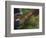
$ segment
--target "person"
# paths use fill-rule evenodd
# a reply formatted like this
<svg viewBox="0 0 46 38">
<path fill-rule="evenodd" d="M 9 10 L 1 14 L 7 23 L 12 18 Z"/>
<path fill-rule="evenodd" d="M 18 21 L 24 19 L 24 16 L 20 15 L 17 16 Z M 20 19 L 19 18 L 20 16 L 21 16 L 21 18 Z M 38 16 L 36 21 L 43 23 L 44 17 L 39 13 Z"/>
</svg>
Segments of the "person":
<svg viewBox="0 0 46 38">
<path fill-rule="evenodd" d="M 14 29 L 19 29 L 20 24 L 20 20 L 19 16 L 20 18 L 20 13 L 16 13 L 14 19 Z"/>
<path fill-rule="evenodd" d="M 20 20 L 19 18 L 20 14 L 20 9 L 18 8 L 14 8 L 14 29 L 19 29 L 20 23 L 19 24 Z"/>
</svg>

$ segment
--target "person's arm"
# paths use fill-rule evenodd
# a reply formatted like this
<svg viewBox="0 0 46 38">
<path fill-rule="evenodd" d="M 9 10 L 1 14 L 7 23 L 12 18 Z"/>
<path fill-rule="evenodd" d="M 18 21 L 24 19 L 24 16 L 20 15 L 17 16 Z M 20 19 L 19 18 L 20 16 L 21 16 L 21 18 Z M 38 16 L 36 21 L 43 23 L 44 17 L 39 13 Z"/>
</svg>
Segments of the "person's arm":
<svg viewBox="0 0 46 38">
<path fill-rule="evenodd" d="M 32 15 L 32 13 L 30 11 L 29 13 L 23 16 L 22 15 L 20 20 L 22 21 L 19 22 L 23 23 L 25 22 L 25 20 L 29 19 Z"/>
</svg>

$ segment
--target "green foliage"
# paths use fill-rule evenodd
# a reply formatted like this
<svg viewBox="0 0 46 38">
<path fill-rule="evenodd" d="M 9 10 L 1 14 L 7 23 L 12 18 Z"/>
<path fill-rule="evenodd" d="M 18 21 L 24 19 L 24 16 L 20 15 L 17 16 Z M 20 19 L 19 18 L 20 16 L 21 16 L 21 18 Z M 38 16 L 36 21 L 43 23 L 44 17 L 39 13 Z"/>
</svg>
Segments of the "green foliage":
<svg viewBox="0 0 46 38">
<path fill-rule="evenodd" d="M 27 25 L 31 28 L 38 28 L 39 26 L 39 16 L 32 16 L 29 21 L 29 25 Z"/>
<path fill-rule="evenodd" d="M 31 9 L 22 9 L 22 11 L 23 15 L 27 14 L 29 12 L 33 10 Z"/>
<path fill-rule="evenodd" d="M 34 29 L 39 28 L 39 15 L 36 16 L 32 15 L 29 19 L 29 20 L 25 22 L 25 25 L 24 23 L 20 25 L 20 28 L 23 29 Z M 22 9 L 23 16 L 29 12 L 33 10 L 31 9 Z"/>
</svg>

